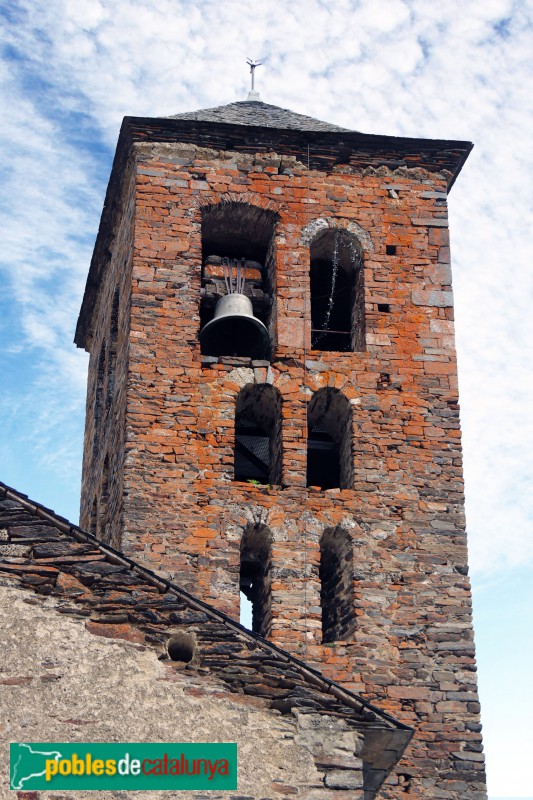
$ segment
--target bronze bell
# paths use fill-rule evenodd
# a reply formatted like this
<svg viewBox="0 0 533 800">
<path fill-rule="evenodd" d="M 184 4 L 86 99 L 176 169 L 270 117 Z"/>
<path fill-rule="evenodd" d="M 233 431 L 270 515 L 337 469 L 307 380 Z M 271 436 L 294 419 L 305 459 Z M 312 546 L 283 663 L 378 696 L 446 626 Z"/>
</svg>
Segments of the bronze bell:
<svg viewBox="0 0 533 800">
<path fill-rule="evenodd" d="M 241 356 L 256 359 L 263 359 L 268 356 L 269 346 L 269 336 L 266 326 L 254 315 L 251 301 L 245 294 L 233 292 L 220 297 L 216 305 L 213 319 L 204 326 L 199 335 L 202 353 L 206 355 L 219 356 Z"/>
</svg>

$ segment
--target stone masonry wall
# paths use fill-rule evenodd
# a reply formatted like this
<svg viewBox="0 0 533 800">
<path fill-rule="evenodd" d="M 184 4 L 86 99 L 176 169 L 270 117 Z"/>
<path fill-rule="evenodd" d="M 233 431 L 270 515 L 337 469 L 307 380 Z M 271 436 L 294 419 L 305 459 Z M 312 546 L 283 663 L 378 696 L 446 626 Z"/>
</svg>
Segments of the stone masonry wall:
<svg viewBox="0 0 533 800">
<path fill-rule="evenodd" d="M 238 742 L 238 791 L 208 791 L 211 800 L 266 799 L 293 795 L 310 800 L 328 797 L 362 800 L 361 771 L 350 770 L 350 791 L 324 786 L 323 774 L 316 768 L 314 752 L 322 744 L 324 761 L 337 741 L 336 756 L 344 748 L 346 758 L 362 747 L 357 734 L 332 717 L 314 718 L 313 714 L 282 715 L 268 710 L 260 700 L 226 692 L 218 681 L 204 677 L 199 679 L 159 661 L 155 652 L 141 644 L 92 633 L 89 621 L 66 617 L 64 604 L 54 599 L 35 598 L 34 592 L 0 586 L 0 629 L 4 646 L 0 678 L 0 695 L 2 704 L 0 773 L 3 787 L 9 787 L 8 742 L 159 742 Z M 57 793 L 52 787 L 49 791 L 9 793 L 22 800 L 101 800 L 118 797 L 115 791 L 82 791 Z M 195 791 L 136 791 L 119 793 L 124 800 L 202 800 L 207 793 Z M 338 771 L 331 771 L 330 782 L 334 784 Z"/>
<path fill-rule="evenodd" d="M 136 196 L 122 525 L 112 520 L 111 530 L 122 530 L 119 546 L 142 563 L 165 574 L 230 615 L 239 617 L 239 547 L 245 526 L 264 523 L 272 533 L 272 640 L 416 728 L 414 741 L 382 798 L 485 799 L 467 563 L 446 199 L 446 176 L 417 170 L 356 169 L 344 164 L 327 173 L 308 173 L 304 165 L 276 154 L 248 155 L 202 150 L 191 145 L 137 145 Z M 201 269 L 201 206 L 230 200 L 276 211 L 275 251 L 277 272 L 275 310 L 276 347 L 270 363 L 201 356 L 198 342 Z M 309 247 L 313 237 L 328 227 L 342 227 L 357 236 L 363 254 L 366 350 L 352 353 L 310 352 Z M 261 487 L 232 481 L 235 399 L 244 385 L 271 383 L 282 395 L 282 485 Z M 352 408 L 353 488 L 322 491 L 306 488 L 307 405 L 314 393 L 325 386 L 339 389 Z M 326 529 L 340 526 L 352 536 L 355 630 L 349 640 L 322 645 L 319 570 L 321 536 Z"/>
<path fill-rule="evenodd" d="M 131 167 L 124 176 L 122 199 L 115 223 L 114 240 L 103 282 L 100 286 L 95 314 L 97 321 L 91 343 L 88 375 L 80 520 L 82 527 L 99 535 L 105 541 L 116 545 L 120 543 L 123 499 L 123 486 L 128 368 L 129 361 L 131 277 L 135 215 L 135 174 Z"/>
</svg>

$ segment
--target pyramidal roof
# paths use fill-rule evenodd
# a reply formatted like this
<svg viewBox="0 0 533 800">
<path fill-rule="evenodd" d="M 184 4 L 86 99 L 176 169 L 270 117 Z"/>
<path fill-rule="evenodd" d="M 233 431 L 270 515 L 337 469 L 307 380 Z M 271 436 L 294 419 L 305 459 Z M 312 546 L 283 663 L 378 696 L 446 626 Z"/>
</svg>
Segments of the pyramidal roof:
<svg viewBox="0 0 533 800">
<path fill-rule="evenodd" d="M 263 102 L 259 100 L 246 100 L 192 112 L 185 112 L 171 116 L 167 119 L 193 120 L 198 121 L 227 123 L 237 125 L 306 131 L 331 132 L 341 132 L 350 130 L 345 128 Z"/>
</svg>

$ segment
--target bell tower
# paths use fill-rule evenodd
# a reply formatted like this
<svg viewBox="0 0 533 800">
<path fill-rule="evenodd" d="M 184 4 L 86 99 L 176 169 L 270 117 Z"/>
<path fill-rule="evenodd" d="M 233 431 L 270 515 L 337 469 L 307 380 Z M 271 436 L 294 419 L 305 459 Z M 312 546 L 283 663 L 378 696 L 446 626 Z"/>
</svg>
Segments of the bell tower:
<svg viewBox="0 0 533 800">
<path fill-rule="evenodd" d="M 415 728 L 413 742 L 379 797 L 481 800 L 485 795 L 467 561 L 446 197 L 471 149 L 470 143 L 377 136 L 348 130 L 254 100 L 166 118 L 124 118 L 76 333 L 76 343 L 90 352 L 80 523 L 117 548 L 237 619 L 240 589 L 252 602 L 254 630 Z"/>
</svg>

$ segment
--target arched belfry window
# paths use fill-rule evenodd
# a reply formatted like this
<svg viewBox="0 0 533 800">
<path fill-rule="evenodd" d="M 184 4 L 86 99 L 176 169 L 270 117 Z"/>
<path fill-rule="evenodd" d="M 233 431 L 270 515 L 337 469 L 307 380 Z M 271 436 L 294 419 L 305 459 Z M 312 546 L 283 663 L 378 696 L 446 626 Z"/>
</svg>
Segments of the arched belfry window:
<svg viewBox="0 0 533 800">
<path fill-rule="evenodd" d="M 104 389 L 105 375 L 106 355 L 107 347 L 105 339 L 101 346 L 98 356 L 94 406 L 94 426 L 93 449 L 93 459 L 97 456 L 99 449 L 102 423 L 104 410 Z"/>
<path fill-rule="evenodd" d="M 272 534 L 266 526 L 259 524 L 246 528 L 241 541 L 240 566 L 240 590 L 252 607 L 252 630 L 265 637 L 269 634 L 271 623 L 271 552 Z"/>
<path fill-rule="evenodd" d="M 307 472 L 307 486 L 318 486 L 323 489 L 340 488 L 351 488 L 353 479 L 352 426 L 351 408 L 348 400 L 340 391 L 333 388 L 325 388 L 316 392 L 311 399 L 308 409 Z"/>
<path fill-rule="evenodd" d="M 352 544 L 349 534 L 340 527 L 325 529 L 321 538 L 320 547 L 320 571 L 322 623 L 322 641 L 326 643 L 346 639 L 353 633 L 356 621 L 353 604 L 353 563 Z"/>
<path fill-rule="evenodd" d="M 239 394 L 236 401 L 235 416 L 234 479 L 238 481 L 250 481 L 261 484 L 279 484 L 281 480 L 282 452 L 281 421 L 281 399 L 279 393 L 273 386 L 266 384 L 246 385 Z"/>
<path fill-rule="evenodd" d="M 326 351 L 359 351 L 365 349 L 363 270 L 361 248 L 357 238 L 349 232 L 338 228 L 329 228 L 319 233 L 312 241 L 310 249 L 311 332 L 311 349 Z"/>
<path fill-rule="evenodd" d="M 117 351 L 119 324 L 120 290 L 117 285 L 114 292 L 111 316 L 109 346 L 107 370 L 107 381 L 106 404 L 107 409 L 111 406 L 113 400 L 115 388 L 115 374 L 117 355 Z"/>
<path fill-rule="evenodd" d="M 272 333 L 270 324 L 271 301 L 275 287 L 275 259 L 274 236 L 277 216 L 275 212 L 244 203 L 230 201 L 206 207 L 202 213 L 202 295 L 200 309 L 201 328 L 200 339 L 202 354 L 216 356 L 245 356 L 258 359 L 270 358 Z"/>
<path fill-rule="evenodd" d="M 109 456 L 106 454 L 104 461 L 101 480 L 100 494 L 98 504 L 97 537 L 105 541 L 109 522 Z"/>
<path fill-rule="evenodd" d="M 97 499 L 94 497 L 91 505 L 91 509 L 89 523 L 89 529 L 90 533 L 96 535 L 97 531 L 98 519 L 98 512 Z"/>
</svg>

